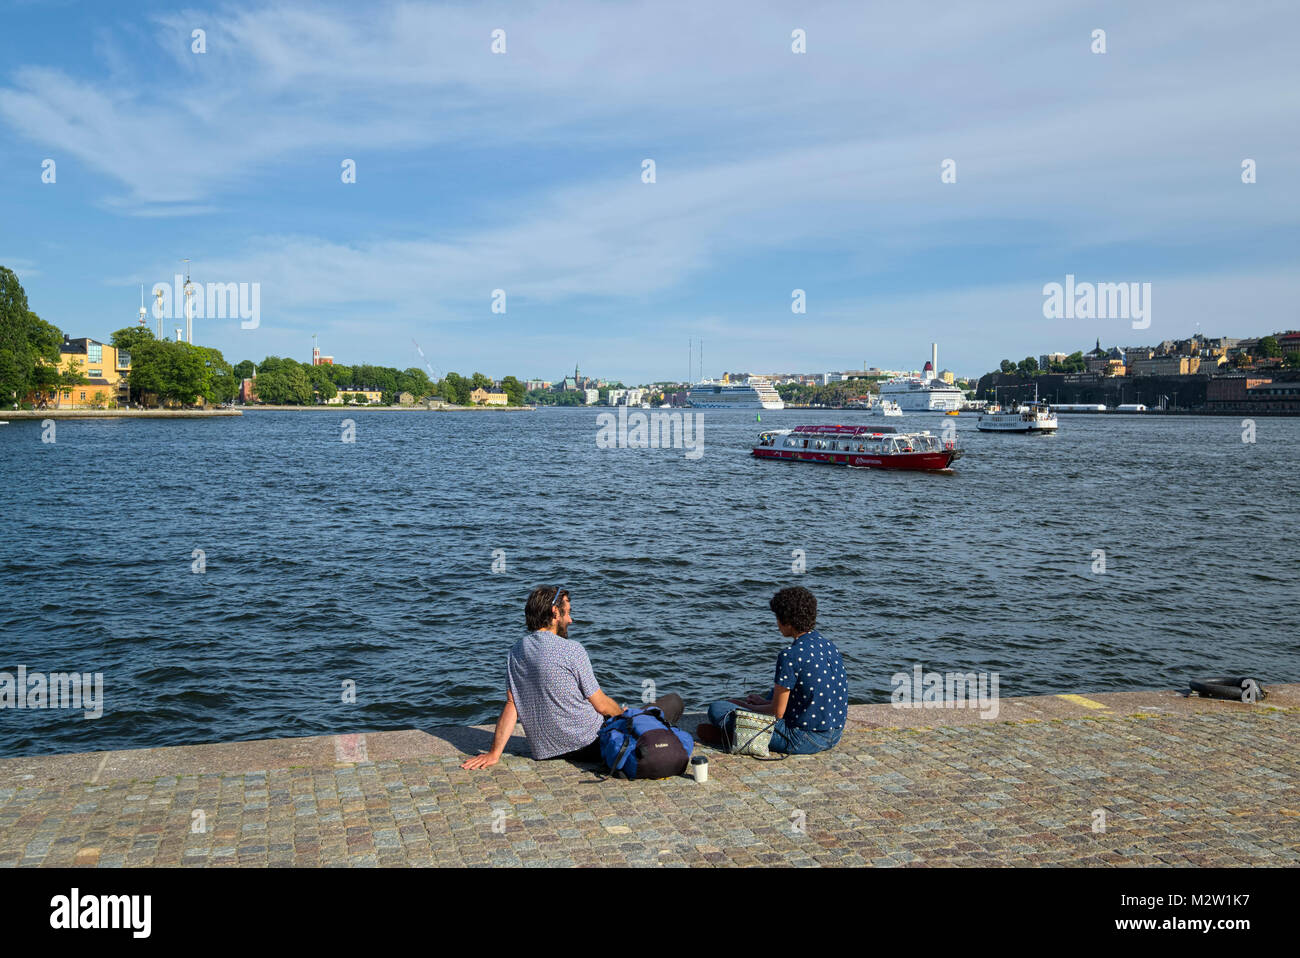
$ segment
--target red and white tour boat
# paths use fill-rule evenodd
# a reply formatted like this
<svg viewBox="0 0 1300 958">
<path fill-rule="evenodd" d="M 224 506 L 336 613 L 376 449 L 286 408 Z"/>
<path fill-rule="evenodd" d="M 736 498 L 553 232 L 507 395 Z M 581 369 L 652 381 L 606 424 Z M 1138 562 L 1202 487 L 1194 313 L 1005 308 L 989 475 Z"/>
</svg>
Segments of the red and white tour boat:
<svg viewBox="0 0 1300 958">
<path fill-rule="evenodd" d="M 863 467 L 917 470 L 945 470 L 964 453 L 953 441 L 943 439 L 928 432 L 900 433 L 893 428 L 882 426 L 800 425 L 793 429 L 773 430 L 762 432 L 753 448 L 753 455 L 758 458 L 791 460 Z"/>
</svg>

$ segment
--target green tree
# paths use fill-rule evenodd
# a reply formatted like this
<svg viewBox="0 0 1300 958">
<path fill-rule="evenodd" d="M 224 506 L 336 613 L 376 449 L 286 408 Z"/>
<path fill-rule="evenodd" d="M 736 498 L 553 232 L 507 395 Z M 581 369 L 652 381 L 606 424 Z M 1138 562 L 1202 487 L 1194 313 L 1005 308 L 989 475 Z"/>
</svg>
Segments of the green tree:
<svg viewBox="0 0 1300 958">
<path fill-rule="evenodd" d="M 207 364 L 213 360 L 208 350 L 188 343 L 154 339 L 139 341 L 132 352 L 131 390 L 133 395 L 138 394 L 142 403 L 146 394 L 152 395 L 162 402 L 193 403 L 200 395 L 208 399 L 212 389 L 212 371 Z"/>
<path fill-rule="evenodd" d="M 502 389 L 506 394 L 511 405 L 524 405 L 525 387 L 514 375 L 508 375 L 502 379 Z"/>
<path fill-rule="evenodd" d="M 1291 368 L 1300 367 L 1300 351 L 1292 351 L 1287 353 L 1286 352 L 1284 363 L 1286 366 Z"/>
<path fill-rule="evenodd" d="M 1017 366 L 1016 371 L 1020 376 L 1031 377 L 1035 375 L 1038 371 L 1038 363 L 1036 359 L 1030 356 L 1022 360 Z"/>
<path fill-rule="evenodd" d="M 255 388 L 258 399 L 263 403 L 274 405 L 288 404 L 290 396 L 290 390 L 286 373 L 277 369 L 273 371 L 260 372 L 256 379 Z"/>
<path fill-rule="evenodd" d="M 481 388 L 488 392 L 493 391 L 493 385 L 492 380 L 485 375 L 479 372 L 474 372 L 470 379 L 470 391 Z"/>
<path fill-rule="evenodd" d="M 256 370 L 256 365 L 250 360 L 243 360 L 233 366 L 232 374 L 237 382 L 241 383 L 245 379 L 251 378 Z"/>
<path fill-rule="evenodd" d="M 1016 367 L 1014 363 L 1008 359 L 1003 359 L 1000 364 L 1000 371 L 1004 374 L 1011 374 L 1016 371 Z"/>
<path fill-rule="evenodd" d="M 1282 351 L 1276 336 L 1270 335 L 1260 339 L 1258 346 L 1258 351 L 1261 356 L 1268 358 L 1274 358 L 1282 355 Z"/>
<path fill-rule="evenodd" d="M 57 366 L 60 360 L 59 346 L 62 341 L 62 332 L 29 310 L 25 292 L 16 274 L 0 265 L 0 402 L 13 406 L 50 376 L 47 372 L 37 373 L 38 366 Z"/>
<path fill-rule="evenodd" d="M 193 347 L 201 352 L 207 375 L 207 381 L 202 395 L 208 403 L 220 405 L 229 402 L 238 395 L 240 382 L 235 377 L 232 368 L 219 350 L 209 347 Z"/>
<path fill-rule="evenodd" d="M 442 388 L 442 394 L 449 403 L 460 405 L 470 405 L 470 395 L 473 389 L 470 381 L 454 372 L 448 372 L 443 381 Z"/>
</svg>

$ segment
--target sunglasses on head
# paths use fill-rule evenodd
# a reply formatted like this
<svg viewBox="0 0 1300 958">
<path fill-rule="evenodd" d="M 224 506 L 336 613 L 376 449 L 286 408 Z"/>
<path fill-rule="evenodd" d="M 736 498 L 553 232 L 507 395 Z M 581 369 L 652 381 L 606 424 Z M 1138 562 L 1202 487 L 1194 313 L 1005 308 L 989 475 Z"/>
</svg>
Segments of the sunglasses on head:
<svg viewBox="0 0 1300 958">
<path fill-rule="evenodd" d="M 560 603 L 561 597 L 564 593 L 563 587 L 557 587 L 551 606 L 553 608 L 558 608 Z"/>
</svg>

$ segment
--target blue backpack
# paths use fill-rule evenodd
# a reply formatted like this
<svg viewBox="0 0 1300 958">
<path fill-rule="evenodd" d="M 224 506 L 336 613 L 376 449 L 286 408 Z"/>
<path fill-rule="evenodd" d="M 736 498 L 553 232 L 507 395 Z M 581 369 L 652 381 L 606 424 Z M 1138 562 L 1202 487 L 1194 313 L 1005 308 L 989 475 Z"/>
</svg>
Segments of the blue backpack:
<svg viewBox="0 0 1300 958">
<path fill-rule="evenodd" d="M 659 707 L 629 708 L 619 716 L 607 718 L 599 733 L 600 752 L 604 763 L 616 777 L 620 772 L 628 779 L 659 779 L 681 774 L 686 770 L 693 750 L 694 741 L 690 735 L 670 725 Z"/>
</svg>

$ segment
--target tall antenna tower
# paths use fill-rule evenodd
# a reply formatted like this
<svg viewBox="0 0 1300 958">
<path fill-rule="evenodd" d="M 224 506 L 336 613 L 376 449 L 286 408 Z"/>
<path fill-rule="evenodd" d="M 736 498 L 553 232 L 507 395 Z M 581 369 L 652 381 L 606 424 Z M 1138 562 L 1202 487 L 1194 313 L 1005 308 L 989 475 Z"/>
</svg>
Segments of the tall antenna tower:
<svg viewBox="0 0 1300 958">
<path fill-rule="evenodd" d="M 142 283 L 141 288 L 141 303 L 139 309 L 139 325 L 142 327 L 146 326 L 146 321 L 147 311 L 144 302 L 144 287 Z"/>
<path fill-rule="evenodd" d="M 184 290 L 186 310 L 186 342 L 192 344 L 192 320 L 193 316 L 192 307 L 192 302 L 194 291 L 194 287 L 190 280 L 189 263 L 188 257 L 182 261 L 186 264 L 186 270 Z"/>
</svg>

